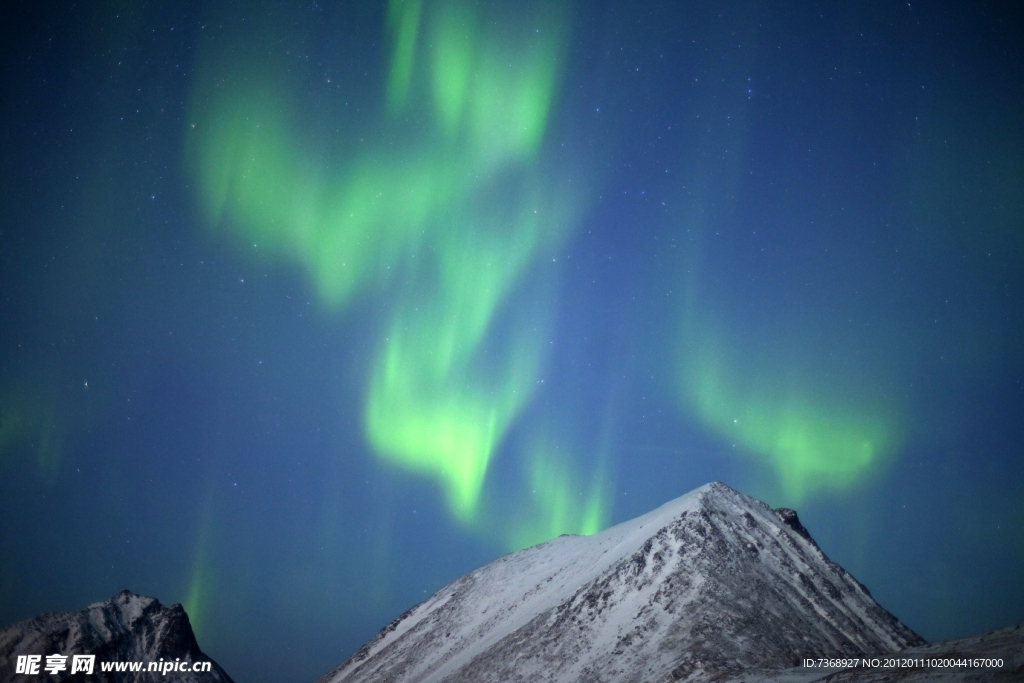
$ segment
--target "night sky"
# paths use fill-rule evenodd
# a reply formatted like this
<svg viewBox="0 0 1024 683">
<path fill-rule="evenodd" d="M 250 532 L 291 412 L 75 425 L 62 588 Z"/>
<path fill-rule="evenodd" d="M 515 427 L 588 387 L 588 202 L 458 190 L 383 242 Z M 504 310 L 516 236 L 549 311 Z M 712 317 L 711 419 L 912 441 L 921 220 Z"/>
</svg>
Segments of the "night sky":
<svg viewBox="0 0 1024 683">
<path fill-rule="evenodd" d="M 880 603 L 928 640 L 959 637 L 1024 621 L 1024 14 L 1018 4 L 901 2 L 739 3 L 415 0 L 323 2 L 34 2 L 5 8 L 0 28 L 0 627 L 48 611 L 76 610 L 125 588 L 186 607 L 202 647 L 238 681 L 308 682 L 343 660 L 396 616 L 458 576 L 501 555 L 564 533 L 594 533 L 716 479 L 776 506 L 794 507 L 827 554 L 863 581 Z"/>
</svg>

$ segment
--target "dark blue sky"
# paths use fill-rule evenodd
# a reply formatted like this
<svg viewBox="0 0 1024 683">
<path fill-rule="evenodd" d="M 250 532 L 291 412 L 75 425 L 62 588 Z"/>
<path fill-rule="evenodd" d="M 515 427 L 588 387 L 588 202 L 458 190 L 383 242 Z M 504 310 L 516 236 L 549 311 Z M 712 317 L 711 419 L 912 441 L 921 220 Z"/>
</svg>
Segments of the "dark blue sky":
<svg viewBox="0 0 1024 683">
<path fill-rule="evenodd" d="M 6 13 L 0 50 L 0 625 L 106 598 L 125 588 L 186 605 L 202 647 L 240 681 L 309 681 L 341 661 L 401 612 L 458 576 L 504 553 L 562 533 L 589 533 L 640 514 L 713 479 L 777 505 L 793 506 L 826 552 L 868 586 L 877 600 L 928 640 L 956 637 L 1024 621 L 1024 35 L 1024 16 L 1000 3 L 555 3 L 404 1 L 388 3 L 24 3 Z"/>
</svg>

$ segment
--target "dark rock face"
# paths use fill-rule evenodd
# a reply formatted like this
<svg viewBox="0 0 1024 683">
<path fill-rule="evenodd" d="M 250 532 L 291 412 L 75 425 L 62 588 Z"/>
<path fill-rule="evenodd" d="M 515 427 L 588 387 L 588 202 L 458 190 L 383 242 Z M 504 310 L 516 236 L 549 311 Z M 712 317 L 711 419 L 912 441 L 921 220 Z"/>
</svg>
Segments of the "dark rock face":
<svg viewBox="0 0 1024 683">
<path fill-rule="evenodd" d="M 591 537 L 562 537 L 505 557 L 459 579 L 397 619 L 347 661 L 321 679 L 321 683 L 388 681 L 443 682 L 570 681 L 618 682 L 730 680 L 743 672 L 789 669 L 803 657 L 890 653 L 924 642 L 872 599 L 864 587 L 822 553 L 792 510 L 774 510 L 717 482 L 696 490 L 652 512 Z"/>
<path fill-rule="evenodd" d="M 230 677 L 214 662 L 201 652 L 184 609 L 178 604 L 167 608 L 154 598 L 136 595 L 126 589 L 107 601 L 95 603 L 80 612 L 50 613 L 19 623 L 0 631 L 0 681 L 37 681 L 42 677 L 50 681 L 81 680 L 126 683 L 163 679 L 183 683 L 231 683 Z M 209 671 L 170 670 L 165 674 L 146 671 L 102 671 L 102 662 L 144 662 L 143 669 L 151 662 L 211 662 Z M 96 655 L 92 675 L 71 674 L 73 654 Z M 16 674 L 18 655 L 42 655 L 37 675 Z M 44 672 L 48 655 L 64 655 L 66 669 L 55 674 Z"/>
<path fill-rule="evenodd" d="M 783 522 L 802 537 L 809 541 L 814 542 L 809 533 L 799 520 L 798 516 L 796 511 L 788 508 L 777 508 L 775 512 Z"/>
</svg>

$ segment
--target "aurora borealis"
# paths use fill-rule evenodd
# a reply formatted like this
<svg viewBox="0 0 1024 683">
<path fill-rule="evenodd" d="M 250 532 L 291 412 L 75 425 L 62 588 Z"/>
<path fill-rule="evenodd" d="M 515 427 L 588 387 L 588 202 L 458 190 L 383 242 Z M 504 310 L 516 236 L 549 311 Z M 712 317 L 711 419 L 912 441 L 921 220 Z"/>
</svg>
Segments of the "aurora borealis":
<svg viewBox="0 0 1024 683">
<path fill-rule="evenodd" d="M 375 453 L 401 466 L 441 480 L 454 516 L 468 522 L 474 517 L 490 459 L 530 394 L 540 368 L 537 312 L 519 316 L 501 350 L 487 339 L 499 309 L 542 249 L 554 249 L 568 229 L 569 214 L 557 183 L 544 182 L 535 168 L 559 65 L 557 40 L 564 31 L 558 23 L 525 5 L 478 19 L 471 3 L 447 2 L 425 13 L 420 2 L 394 1 L 387 6 L 392 50 L 386 89 L 389 115 L 421 120 L 425 131 L 399 150 L 372 149 L 336 159 L 318 159 L 287 132 L 287 87 L 249 64 L 222 66 L 225 56 L 208 56 L 210 74 L 196 83 L 187 131 L 196 175 L 214 227 L 227 223 L 246 238 L 299 263 L 311 276 L 324 303 L 340 308 L 362 286 L 385 290 L 381 298 L 394 310 L 372 373 L 366 399 L 366 436 Z M 223 83 L 245 83 L 241 88 L 224 88 Z M 382 275 L 401 284 L 380 283 Z"/>
<path fill-rule="evenodd" d="M 996 7 L 886 3 L 781 8 L 769 3 L 473 2 L 469 0 L 384 0 L 352 3 L 24 4 L 3 28 L 0 260 L 0 623 L 82 606 L 126 588 L 186 606 L 203 648 L 240 681 L 309 681 L 344 659 L 394 617 L 445 583 L 497 556 L 564 533 L 594 533 L 717 478 L 774 505 L 795 506 L 816 540 L 903 621 L 929 639 L 956 637 L 1024 621 L 1024 190 L 1023 17 Z"/>
</svg>

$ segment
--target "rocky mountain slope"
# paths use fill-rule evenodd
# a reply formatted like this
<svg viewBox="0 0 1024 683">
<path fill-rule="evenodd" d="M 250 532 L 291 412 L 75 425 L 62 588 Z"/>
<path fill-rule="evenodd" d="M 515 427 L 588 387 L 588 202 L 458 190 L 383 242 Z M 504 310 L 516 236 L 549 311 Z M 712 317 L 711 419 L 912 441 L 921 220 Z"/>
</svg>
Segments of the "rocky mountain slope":
<svg viewBox="0 0 1024 683">
<path fill-rule="evenodd" d="M 775 510 L 720 483 L 712 482 L 645 515 L 590 537 L 564 536 L 502 558 L 460 578 L 395 620 L 348 660 L 320 679 L 320 683 L 388 682 L 507 683 L 518 681 L 583 681 L 622 682 L 726 680 L 743 671 L 792 668 L 801 658 L 819 655 L 891 653 L 924 641 L 873 600 L 865 587 L 825 556 L 790 509 Z"/>
<path fill-rule="evenodd" d="M 0 631 L 0 681 L 36 681 L 43 678 L 49 681 L 78 680 L 130 683 L 163 679 L 183 683 L 231 683 L 230 677 L 214 662 L 200 650 L 187 616 L 181 605 L 166 607 L 154 598 L 136 595 L 126 589 L 107 601 L 94 603 L 80 612 L 50 613 L 19 623 Z M 165 674 L 142 671 L 102 671 L 103 662 L 162 662 L 211 662 L 210 671 L 183 671 L 181 665 Z M 93 675 L 71 674 L 72 657 L 77 654 L 95 655 Z M 16 674 L 18 655 L 40 656 L 38 674 Z M 67 656 L 62 672 L 46 673 L 47 655 Z"/>
</svg>

